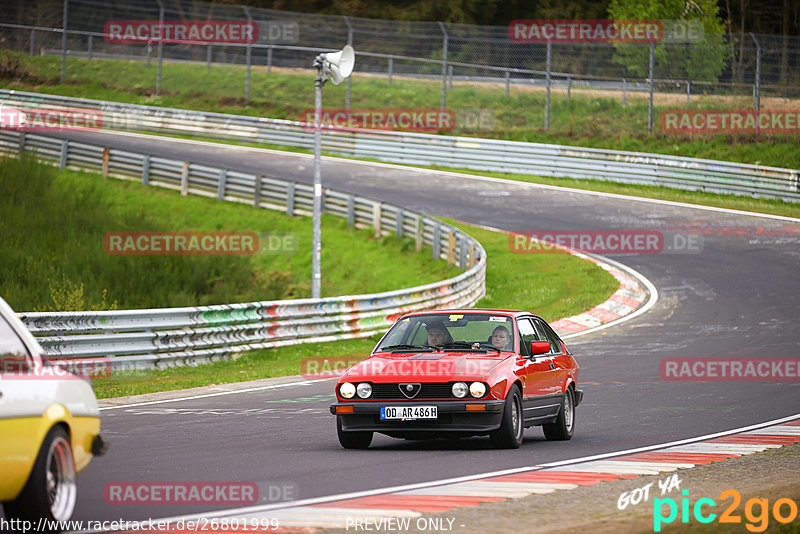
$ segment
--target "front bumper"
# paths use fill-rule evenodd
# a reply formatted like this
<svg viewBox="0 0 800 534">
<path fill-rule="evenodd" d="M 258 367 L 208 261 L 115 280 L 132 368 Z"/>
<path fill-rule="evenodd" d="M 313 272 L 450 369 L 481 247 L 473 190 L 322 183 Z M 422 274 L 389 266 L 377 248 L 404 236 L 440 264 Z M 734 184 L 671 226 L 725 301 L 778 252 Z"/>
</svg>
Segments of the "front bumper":
<svg viewBox="0 0 800 534">
<path fill-rule="evenodd" d="M 367 431 L 400 434 L 404 432 L 422 433 L 426 432 L 485 433 L 498 429 L 501 424 L 504 400 L 485 400 L 463 401 L 449 400 L 447 401 L 417 401 L 413 402 L 389 401 L 338 402 L 330 406 L 331 413 L 339 417 L 343 431 Z M 436 406 L 438 413 L 437 420 L 396 420 L 384 421 L 380 420 L 380 408 L 384 406 L 411 406 L 413 405 Z M 353 406 L 353 413 L 337 413 L 336 407 Z M 467 405 L 482 405 L 486 409 L 478 411 L 467 411 Z"/>
</svg>

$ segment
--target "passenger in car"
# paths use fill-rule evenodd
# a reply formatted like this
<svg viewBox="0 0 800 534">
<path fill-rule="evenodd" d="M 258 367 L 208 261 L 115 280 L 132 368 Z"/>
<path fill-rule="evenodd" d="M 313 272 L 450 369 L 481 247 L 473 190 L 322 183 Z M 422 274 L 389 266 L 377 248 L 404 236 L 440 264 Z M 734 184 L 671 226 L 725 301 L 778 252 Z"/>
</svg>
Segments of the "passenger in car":
<svg viewBox="0 0 800 534">
<path fill-rule="evenodd" d="M 499 326 L 494 329 L 491 337 L 491 341 L 492 345 L 499 349 L 504 350 L 510 350 L 510 347 L 508 347 L 510 339 L 509 330 L 504 326 Z"/>
</svg>

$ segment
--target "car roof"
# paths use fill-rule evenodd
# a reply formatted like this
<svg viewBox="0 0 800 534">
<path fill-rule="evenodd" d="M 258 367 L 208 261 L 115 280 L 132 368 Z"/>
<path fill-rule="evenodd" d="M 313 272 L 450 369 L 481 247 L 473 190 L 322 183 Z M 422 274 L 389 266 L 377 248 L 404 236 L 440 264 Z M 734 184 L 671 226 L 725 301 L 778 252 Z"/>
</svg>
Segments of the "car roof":
<svg viewBox="0 0 800 534">
<path fill-rule="evenodd" d="M 427 310 L 414 312 L 404 315 L 404 317 L 420 315 L 424 315 L 448 313 L 495 313 L 509 315 L 516 317 L 535 315 L 527 311 L 500 309 L 476 308 L 455 308 L 453 309 L 445 309 Z"/>
</svg>

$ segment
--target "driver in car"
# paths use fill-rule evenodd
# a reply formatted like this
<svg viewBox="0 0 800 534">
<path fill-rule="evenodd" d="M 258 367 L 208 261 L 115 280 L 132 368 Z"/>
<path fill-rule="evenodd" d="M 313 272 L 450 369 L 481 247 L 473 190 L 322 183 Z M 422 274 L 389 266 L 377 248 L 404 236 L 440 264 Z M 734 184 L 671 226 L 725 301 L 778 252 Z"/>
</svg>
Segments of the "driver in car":
<svg viewBox="0 0 800 534">
<path fill-rule="evenodd" d="M 434 323 L 427 326 L 427 344 L 433 346 L 439 346 L 452 341 L 452 337 L 442 323 Z"/>
</svg>

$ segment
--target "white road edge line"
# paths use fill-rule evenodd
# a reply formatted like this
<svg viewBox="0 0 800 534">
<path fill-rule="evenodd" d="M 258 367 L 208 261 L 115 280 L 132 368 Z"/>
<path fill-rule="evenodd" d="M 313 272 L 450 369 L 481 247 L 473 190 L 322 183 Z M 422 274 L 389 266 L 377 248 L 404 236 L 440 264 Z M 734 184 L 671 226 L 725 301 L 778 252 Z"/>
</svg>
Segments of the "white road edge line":
<svg viewBox="0 0 800 534">
<path fill-rule="evenodd" d="M 508 469 L 504 470 L 423 483 L 418 483 L 364 491 L 347 493 L 267 505 L 259 505 L 220 511 L 210 511 L 203 513 L 154 519 L 155 522 L 175 522 L 181 520 L 187 521 L 213 517 L 220 517 L 304 506 L 325 503 L 340 500 L 420 489 L 517 473 L 541 470 L 548 468 L 587 462 L 599 459 L 632 454 L 701 441 L 776 425 L 800 418 L 800 412 L 793 415 L 753 425 L 692 438 L 620 451 L 526 467 Z"/>
<path fill-rule="evenodd" d="M 125 408 L 181 401 L 197 399 L 241 393 L 251 392 L 292 386 L 305 385 L 332 379 L 315 380 L 304 381 L 254 387 L 243 389 L 226 391 L 195 395 L 184 397 L 178 397 L 169 399 L 146 401 L 134 403 L 100 407 L 99 410 L 102 411 L 121 408 Z"/>
</svg>

